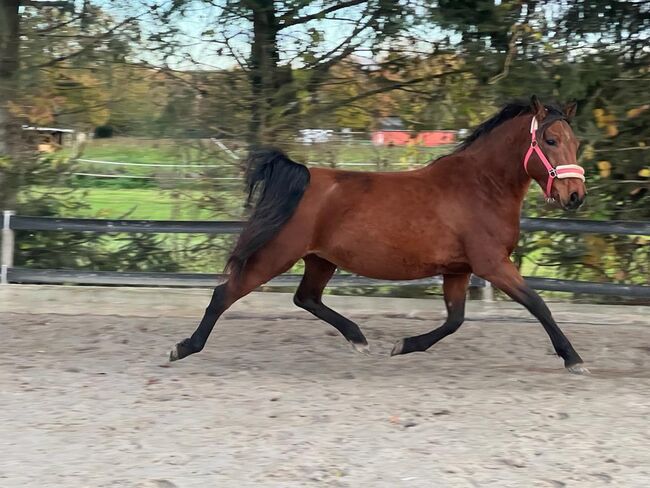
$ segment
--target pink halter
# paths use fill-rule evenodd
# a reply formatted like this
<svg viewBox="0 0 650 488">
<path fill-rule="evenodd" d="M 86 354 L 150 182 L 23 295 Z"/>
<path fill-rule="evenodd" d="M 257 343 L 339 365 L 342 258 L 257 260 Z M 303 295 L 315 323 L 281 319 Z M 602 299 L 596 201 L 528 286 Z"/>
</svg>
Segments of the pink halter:
<svg viewBox="0 0 650 488">
<path fill-rule="evenodd" d="M 578 178 L 585 182 L 584 170 L 581 166 L 572 164 L 564 165 L 560 165 L 553 167 L 540 148 L 536 139 L 536 134 L 538 127 L 537 118 L 533 115 L 530 128 L 531 138 L 531 143 L 524 160 L 524 168 L 527 174 L 529 174 L 527 168 L 529 160 L 534 151 L 538 156 L 548 172 L 548 177 L 545 188 L 538 182 L 544 191 L 546 197 L 550 199 L 550 194 L 553 182 L 555 178 L 561 179 L 568 178 Z"/>
</svg>

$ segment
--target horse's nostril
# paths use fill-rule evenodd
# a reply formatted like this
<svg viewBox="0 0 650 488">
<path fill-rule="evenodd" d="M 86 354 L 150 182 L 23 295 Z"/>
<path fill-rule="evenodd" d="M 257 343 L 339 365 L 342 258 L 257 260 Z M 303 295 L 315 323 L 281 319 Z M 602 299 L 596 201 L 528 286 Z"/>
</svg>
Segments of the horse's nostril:
<svg viewBox="0 0 650 488">
<path fill-rule="evenodd" d="M 569 200 L 566 205 L 566 208 L 574 210 L 580 207 L 582 203 L 582 200 L 577 192 L 572 192 L 569 196 Z"/>
</svg>

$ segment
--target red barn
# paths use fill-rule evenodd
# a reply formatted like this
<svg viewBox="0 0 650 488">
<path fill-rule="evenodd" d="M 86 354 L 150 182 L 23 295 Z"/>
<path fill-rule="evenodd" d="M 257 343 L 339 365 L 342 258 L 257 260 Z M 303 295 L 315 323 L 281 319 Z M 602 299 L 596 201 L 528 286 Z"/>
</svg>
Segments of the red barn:
<svg viewBox="0 0 650 488">
<path fill-rule="evenodd" d="M 456 132 L 449 130 L 438 130 L 436 131 L 424 131 L 419 133 L 416 140 L 419 145 L 430 147 L 441 145 L 452 144 L 456 143 Z"/>
<path fill-rule="evenodd" d="M 379 129 L 372 132 L 372 144 L 378 146 L 384 146 L 389 145 L 402 146 L 410 144 L 416 144 L 421 146 L 432 147 L 441 145 L 454 144 L 456 141 L 456 132 L 449 130 L 439 130 L 415 132 L 404 129 L 404 125 L 399 117 L 386 117 L 379 121 Z"/>
<path fill-rule="evenodd" d="M 412 141 L 412 135 L 410 131 L 388 130 L 382 130 L 372 132 L 372 139 L 373 145 L 379 146 L 386 145 L 400 145 L 398 146 L 406 145 Z"/>
</svg>

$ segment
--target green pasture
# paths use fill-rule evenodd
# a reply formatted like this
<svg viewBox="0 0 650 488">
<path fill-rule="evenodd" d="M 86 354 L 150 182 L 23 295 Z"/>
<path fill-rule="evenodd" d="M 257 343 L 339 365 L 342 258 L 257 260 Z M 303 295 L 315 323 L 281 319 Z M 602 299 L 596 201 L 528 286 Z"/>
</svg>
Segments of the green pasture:
<svg viewBox="0 0 650 488">
<path fill-rule="evenodd" d="M 166 163 L 170 164 L 187 162 L 201 158 L 202 153 L 201 146 L 190 141 L 182 141 L 171 139 L 159 139 L 124 137 L 115 137 L 111 138 L 100 138 L 90 139 L 86 144 L 81 155 L 82 158 L 137 163 Z M 60 153 L 66 157 L 72 155 L 72 149 L 66 148 Z"/>
<path fill-rule="evenodd" d="M 246 147 L 239 142 L 223 141 L 223 145 L 231 152 L 228 152 L 211 141 L 202 139 L 152 139 L 121 137 L 102 139 L 92 139 L 86 144 L 80 157 L 84 159 L 141 164 L 175 164 L 180 165 L 196 163 L 220 165 L 224 171 L 238 166 L 238 161 L 231 155 L 244 156 Z M 290 141 L 281 146 L 291 157 L 299 162 L 330 166 L 364 163 L 368 165 L 352 167 L 367 170 L 405 167 L 423 164 L 452 150 L 452 146 L 431 148 L 419 146 L 373 146 L 369 140 L 350 140 L 307 145 Z M 104 165 L 80 161 L 78 165 L 80 170 L 87 167 L 97 168 L 102 167 L 107 170 L 118 170 L 122 173 L 142 174 L 147 171 L 147 167 Z M 73 154 L 72 149 L 65 149 L 61 154 L 66 157 Z M 166 170 L 157 167 L 155 171 Z"/>
<path fill-rule="evenodd" d="M 127 216 L 131 219 L 152 220 L 202 220 L 211 218 L 211 212 L 199 208 L 194 199 L 199 197 L 198 192 L 186 191 L 180 193 L 147 188 L 139 189 L 83 188 L 83 200 L 89 207 L 83 211 L 83 217 L 112 218 L 118 218 L 122 216 Z"/>
<path fill-rule="evenodd" d="M 74 176 L 72 194 L 86 205 L 81 210 L 63 209 L 66 217 L 130 218 L 137 219 L 192 220 L 236 217 L 241 215 L 243 196 L 241 180 L 220 180 L 219 178 L 242 178 L 240 162 L 210 141 L 195 139 L 185 140 L 116 137 L 89 140 L 79 159 L 135 164 L 139 166 L 126 166 L 79 161 L 74 164 L 74 173 L 107 175 L 111 177 L 87 176 Z M 291 157 L 302 162 L 327 166 L 341 166 L 346 169 L 363 171 L 402 170 L 417 167 L 450 151 L 451 147 L 429 148 L 416 146 L 400 147 L 375 147 L 368 141 L 343 141 L 308 145 L 292 142 L 285 145 L 285 149 Z M 233 153 L 243 155 L 243 146 L 234 142 L 224 141 L 225 146 Z M 214 168 L 177 167 L 167 168 L 158 165 L 183 165 L 192 163 L 218 166 Z M 59 154 L 64 157 L 70 157 L 73 149 L 66 149 Z"/>
</svg>

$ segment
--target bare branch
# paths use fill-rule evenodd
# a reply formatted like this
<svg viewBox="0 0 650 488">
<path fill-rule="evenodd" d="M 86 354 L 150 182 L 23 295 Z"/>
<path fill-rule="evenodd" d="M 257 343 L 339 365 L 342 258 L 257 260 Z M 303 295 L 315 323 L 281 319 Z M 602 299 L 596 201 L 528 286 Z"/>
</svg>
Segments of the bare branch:
<svg viewBox="0 0 650 488">
<path fill-rule="evenodd" d="M 396 81 L 385 85 L 347 98 L 323 105 L 312 112 L 312 114 L 319 114 L 332 111 L 342 106 L 351 104 L 357 101 L 379 94 L 383 93 L 435 79 L 443 78 L 447 76 L 469 72 L 472 70 L 463 68 L 462 70 L 456 70 L 422 76 L 408 80 L 402 81 Z M 290 126 L 294 117 L 288 116 L 276 128 Z"/>
<path fill-rule="evenodd" d="M 247 62 L 241 58 L 232 45 L 231 46 L 230 39 L 232 38 L 226 38 L 225 43 L 231 55 L 241 69 L 245 72 L 249 72 L 249 67 Z"/>
<path fill-rule="evenodd" d="M 126 19 L 100 35 L 96 37 L 90 42 L 77 51 L 64 55 L 56 57 L 44 63 L 28 67 L 32 69 L 37 68 L 35 69 L 50 67 L 62 62 L 76 57 L 83 54 L 110 36 L 116 31 L 122 27 L 132 22 L 142 16 L 142 14 L 137 16 L 133 16 Z"/>
<path fill-rule="evenodd" d="M 43 34 L 54 31 L 71 24 L 80 19 L 82 15 L 77 15 L 66 21 L 61 23 L 39 29 L 34 30 L 35 33 L 40 35 Z"/>
<path fill-rule="evenodd" d="M 341 60 L 353 53 L 358 46 L 358 44 L 353 44 L 352 41 L 372 23 L 377 18 L 378 14 L 375 13 L 362 25 L 357 26 L 349 36 L 332 49 L 310 65 L 308 67 L 313 67 L 321 71 L 327 71 L 332 66 Z M 347 47 L 337 55 L 335 56 L 332 55 L 347 44 Z M 323 62 L 324 59 L 328 60 Z"/>
<path fill-rule="evenodd" d="M 324 18 L 327 14 L 347 8 L 365 3 L 366 3 L 366 0 L 350 0 L 342 2 L 338 2 L 333 5 L 318 12 L 300 17 L 295 17 L 296 12 L 295 9 L 286 13 L 279 18 L 281 29 L 290 26 L 306 23 L 310 21 Z"/>
<path fill-rule="evenodd" d="M 510 66 L 512 62 L 517 50 L 516 43 L 520 35 L 522 28 L 521 26 L 515 25 L 513 28 L 513 33 L 510 40 L 508 47 L 508 52 L 507 52 L 502 71 L 488 80 L 488 84 L 494 84 L 502 79 L 506 78 L 509 73 Z"/>
</svg>

